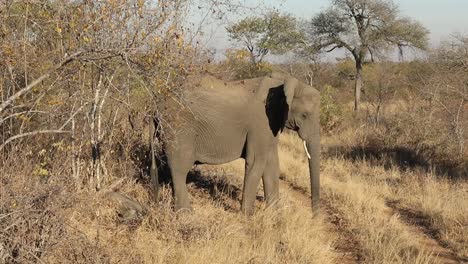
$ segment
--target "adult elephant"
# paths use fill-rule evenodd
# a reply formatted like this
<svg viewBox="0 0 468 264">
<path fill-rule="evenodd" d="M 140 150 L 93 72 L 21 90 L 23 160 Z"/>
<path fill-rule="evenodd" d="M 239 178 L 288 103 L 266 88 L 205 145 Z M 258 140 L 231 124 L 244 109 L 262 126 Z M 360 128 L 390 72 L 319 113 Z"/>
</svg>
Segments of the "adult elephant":
<svg viewBox="0 0 468 264">
<path fill-rule="evenodd" d="M 163 148 L 172 177 L 176 210 L 185 209 L 191 210 L 186 183 L 187 174 L 194 164 L 223 164 L 239 158 L 245 158 L 245 174 L 241 207 L 244 213 L 252 215 L 260 176 L 263 180 L 266 202 L 270 204 L 279 199 L 279 180 L 278 139 L 284 128 L 296 131 L 304 142 L 304 146 L 309 159 L 309 167 L 313 213 L 317 213 L 319 208 L 319 167 L 320 157 L 319 113 L 320 95 L 318 91 L 292 77 L 279 73 L 273 73 L 269 76 L 227 83 L 210 76 L 203 77 L 198 86 L 186 94 L 184 107 L 174 101 L 168 103 L 165 107 L 175 117 L 168 122 L 171 128 L 163 139 Z M 152 154 L 151 176 L 157 194 L 158 186 L 155 160 Z"/>
</svg>

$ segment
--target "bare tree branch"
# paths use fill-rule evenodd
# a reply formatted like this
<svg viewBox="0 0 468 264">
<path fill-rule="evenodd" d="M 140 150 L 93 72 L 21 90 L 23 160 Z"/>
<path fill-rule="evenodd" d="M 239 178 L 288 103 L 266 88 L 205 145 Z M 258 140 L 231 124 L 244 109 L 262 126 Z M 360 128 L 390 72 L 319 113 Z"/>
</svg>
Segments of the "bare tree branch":
<svg viewBox="0 0 468 264">
<path fill-rule="evenodd" d="M 38 84 L 40 83 L 51 75 L 56 70 L 61 68 L 74 60 L 80 55 L 84 52 L 83 51 L 79 51 L 67 57 L 54 67 L 53 69 L 46 73 L 42 75 L 38 78 L 25 87 L 21 89 L 13 95 L 11 96 L 0 105 L 0 113 L 2 112 L 11 104 L 17 99 L 23 95 L 28 92 Z"/>
<path fill-rule="evenodd" d="M 58 134 L 71 133 L 71 131 L 59 130 L 40 130 L 38 131 L 28 132 L 16 135 L 9 138 L 1 145 L 0 146 L 0 151 L 4 149 L 3 148 L 11 142 L 18 139 L 25 137 L 32 136 L 40 134 L 49 134 L 53 133 Z"/>
</svg>

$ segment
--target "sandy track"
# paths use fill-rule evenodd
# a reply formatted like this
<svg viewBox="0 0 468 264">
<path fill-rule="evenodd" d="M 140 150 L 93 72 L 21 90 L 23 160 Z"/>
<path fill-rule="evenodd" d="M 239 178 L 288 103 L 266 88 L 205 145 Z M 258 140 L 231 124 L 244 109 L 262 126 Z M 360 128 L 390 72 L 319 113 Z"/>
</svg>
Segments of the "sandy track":
<svg viewBox="0 0 468 264">
<path fill-rule="evenodd" d="M 420 248 L 432 252 L 432 260 L 436 263 L 467 263 L 465 259 L 460 259 L 454 251 L 446 244 L 437 237 L 434 230 L 412 211 L 400 207 L 398 203 L 393 201 L 386 202 L 385 214 L 390 218 L 396 215 L 398 219 L 409 233 L 413 235 Z M 326 227 L 326 231 L 333 239 L 333 250 L 334 258 L 336 263 L 368 263 L 365 259 L 365 253 L 360 245 L 345 217 L 323 197 L 321 213 Z M 241 192 L 241 188 L 235 184 L 228 182 L 217 182 L 210 179 L 210 173 L 205 172 L 201 179 L 195 175 L 191 180 L 195 191 L 205 199 L 214 199 L 225 208 L 224 209 L 233 213 L 238 212 L 240 208 L 239 203 Z M 284 180 L 280 180 L 280 197 L 286 200 L 302 207 L 310 208 L 310 196 L 305 190 L 296 187 L 292 184 Z M 261 202 L 263 197 L 258 196 L 257 208 Z"/>
<path fill-rule="evenodd" d="M 430 227 L 430 225 L 427 220 L 410 209 L 401 207 L 398 201 L 387 201 L 386 204 L 388 207 L 387 213 L 390 215 L 398 214 L 400 221 L 404 223 L 408 229 L 425 249 L 429 250 L 433 253 L 433 257 L 439 262 L 444 264 L 459 263 L 468 263 L 468 259 L 460 259 L 450 246 L 442 241 L 438 236 L 438 231 Z"/>
<path fill-rule="evenodd" d="M 334 249 L 336 257 L 336 263 L 365 263 L 363 258 L 359 244 L 353 236 L 351 232 L 347 231 L 345 227 L 347 224 L 329 204 L 327 201 L 322 200 L 321 212 L 324 216 L 327 227 L 327 231 L 334 235 L 335 238 L 334 243 Z M 282 180 L 280 182 L 280 191 L 285 193 L 304 206 L 310 208 L 310 196 L 303 190 L 293 186 L 286 181 Z"/>
</svg>

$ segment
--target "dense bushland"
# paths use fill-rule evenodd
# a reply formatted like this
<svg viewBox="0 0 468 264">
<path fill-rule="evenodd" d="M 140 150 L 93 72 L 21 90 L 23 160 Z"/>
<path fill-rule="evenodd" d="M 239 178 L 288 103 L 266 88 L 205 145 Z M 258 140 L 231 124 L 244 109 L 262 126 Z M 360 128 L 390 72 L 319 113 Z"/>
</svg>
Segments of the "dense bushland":
<svg viewBox="0 0 468 264">
<path fill-rule="evenodd" d="M 240 49 L 229 50 L 223 61 L 215 63 L 185 24 L 191 1 L 77 1 L 55 0 L 51 1 L 2 1 L 0 7 L 0 263 L 49 262 L 186 262 L 203 263 L 224 260 L 232 262 L 290 262 L 309 263 L 314 259 L 321 263 L 333 263 L 335 233 L 328 231 L 328 219 L 303 219 L 309 210 L 288 196 L 280 216 L 270 210 L 261 211 L 254 219 L 243 218 L 237 211 L 242 179 L 242 166 L 228 165 L 220 169 L 201 167 L 189 179 L 197 214 L 183 220 L 171 210 L 171 187 L 165 182 L 161 201 L 153 202 L 148 185 L 148 123 L 154 116 L 162 123 L 176 115 L 157 107 L 166 98 L 175 98 L 183 104 L 183 89 L 191 89 L 197 78 L 207 73 L 229 80 L 263 76 L 274 70 L 287 72 L 321 91 L 321 118 L 323 141 L 323 169 L 330 179 L 324 182 L 325 199 L 341 213 L 352 228 L 360 227 L 358 240 L 364 245 L 366 258 L 385 263 L 429 258 L 429 254 L 418 250 L 400 223 L 393 220 L 382 228 L 374 227 L 388 221 L 387 217 L 373 212 L 385 212 L 385 199 L 396 199 L 428 218 L 430 223 L 461 255 L 466 254 L 466 215 L 455 206 L 466 200 L 468 115 L 468 42 L 466 37 L 454 37 L 428 53 L 426 59 L 398 62 L 381 58 L 362 63 L 362 104 L 359 112 L 353 112 L 353 92 L 356 75 L 354 62 L 349 57 L 335 62 L 305 61 L 296 58 L 290 63 L 275 64 L 262 59 L 270 50 L 287 51 L 277 43 L 260 42 L 261 59 L 253 53 Z M 304 162 L 298 141 L 288 133 L 281 141 L 282 179 L 306 191 L 307 185 L 301 178 Z M 131 211 L 108 195 L 111 190 L 139 202 L 142 212 Z M 347 185 L 374 194 L 372 202 L 366 204 L 360 194 L 348 189 Z M 219 1 L 208 2 L 208 14 L 222 15 Z M 291 22 L 296 22 L 290 17 L 268 12 Z M 398 249 L 393 255 L 384 249 L 394 247 Z M 439 194 L 428 198 L 428 190 Z M 404 241 L 398 247 L 391 241 Z M 159 127 L 160 133 L 171 127 Z M 395 230 L 388 236 L 383 236 L 390 229 Z"/>
</svg>

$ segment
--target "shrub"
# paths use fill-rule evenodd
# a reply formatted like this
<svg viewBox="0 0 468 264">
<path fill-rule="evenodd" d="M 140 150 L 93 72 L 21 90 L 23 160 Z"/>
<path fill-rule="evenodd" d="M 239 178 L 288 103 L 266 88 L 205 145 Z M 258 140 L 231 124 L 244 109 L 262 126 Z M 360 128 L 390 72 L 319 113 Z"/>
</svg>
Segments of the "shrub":
<svg viewBox="0 0 468 264">
<path fill-rule="evenodd" d="M 230 74 L 229 79 L 236 80 L 242 79 L 253 78 L 263 76 L 271 73 L 272 69 L 272 65 L 267 62 L 259 62 L 255 64 L 251 62 L 249 52 L 243 49 L 231 49 L 226 52 L 226 59 L 221 66 L 227 70 Z"/>
<path fill-rule="evenodd" d="M 342 114 L 343 114 L 342 108 L 335 100 L 333 96 L 336 94 L 336 89 L 329 85 L 325 85 L 321 92 L 320 120 L 321 127 L 325 131 L 330 131 L 337 127 L 341 122 L 343 118 Z"/>
</svg>

